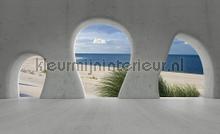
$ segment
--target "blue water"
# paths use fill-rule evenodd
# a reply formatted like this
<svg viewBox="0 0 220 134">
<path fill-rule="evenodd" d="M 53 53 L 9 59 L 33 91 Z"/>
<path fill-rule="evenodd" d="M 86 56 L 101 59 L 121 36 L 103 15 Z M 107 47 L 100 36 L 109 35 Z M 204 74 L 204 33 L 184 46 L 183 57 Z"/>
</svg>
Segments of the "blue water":
<svg viewBox="0 0 220 134">
<path fill-rule="evenodd" d="M 168 55 L 168 57 L 166 63 L 167 64 L 163 63 L 164 66 L 162 68 L 163 71 L 176 72 L 188 73 L 199 74 L 203 74 L 203 70 L 201 61 L 198 55 Z M 79 64 L 98 65 L 105 66 L 120 66 L 127 65 L 130 61 L 130 54 L 76 54 L 76 62 Z"/>
<path fill-rule="evenodd" d="M 199 74 L 203 74 L 203 69 L 201 61 L 199 56 L 197 55 L 168 55 L 168 57 L 166 63 L 167 64 L 163 70 L 165 71 L 178 72 L 188 73 Z M 178 68 L 177 64 L 178 66 L 179 64 L 179 69 L 176 68 Z"/>
</svg>

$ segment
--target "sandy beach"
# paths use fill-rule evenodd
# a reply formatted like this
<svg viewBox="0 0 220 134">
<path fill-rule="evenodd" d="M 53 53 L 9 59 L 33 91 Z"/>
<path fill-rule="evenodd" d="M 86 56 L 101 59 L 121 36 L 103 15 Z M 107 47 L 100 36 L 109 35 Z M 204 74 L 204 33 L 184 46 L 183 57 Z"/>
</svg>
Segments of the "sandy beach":
<svg viewBox="0 0 220 134">
<path fill-rule="evenodd" d="M 40 57 L 32 57 L 25 61 L 23 65 L 22 66 L 19 76 L 19 89 L 18 89 L 22 95 L 23 96 L 28 96 L 39 97 L 41 93 L 44 83 L 46 77 L 46 73 L 44 72 L 36 71 L 35 64 L 36 58 L 40 59 Z M 177 73 L 169 72 L 161 72 L 161 75 L 163 79 L 169 83 L 174 84 L 188 84 L 195 85 L 200 92 L 201 93 L 203 92 L 204 86 L 204 77 L 203 75 L 193 74 Z M 89 71 L 78 71 L 79 74 L 86 92 L 86 95 L 90 97 L 94 97 L 96 96 L 96 92 L 97 86 L 102 78 L 109 74 L 111 71 L 110 72 L 106 66 L 104 72 L 103 68 L 101 71 L 94 71 L 91 75 Z"/>
</svg>

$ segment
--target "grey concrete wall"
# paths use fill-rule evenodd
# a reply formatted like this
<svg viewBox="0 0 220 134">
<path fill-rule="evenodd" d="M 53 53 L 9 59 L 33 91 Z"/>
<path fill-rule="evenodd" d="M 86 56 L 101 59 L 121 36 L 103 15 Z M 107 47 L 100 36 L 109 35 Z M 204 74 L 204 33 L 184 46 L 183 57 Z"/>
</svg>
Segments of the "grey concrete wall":
<svg viewBox="0 0 220 134">
<path fill-rule="evenodd" d="M 205 69 L 206 83 L 207 88 L 204 96 L 216 98 L 220 98 L 220 91 L 218 87 L 220 87 L 220 63 L 218 59 L 220 56 L 219 36 L 220 32 L 220 1 L 216 0 L 142 0 L 135 1 L 133 0 L 15 0 L 1 0 L 0 3 L 0 98 L 13 98 L 17 97 L 17 73 L 22 60 L 31 54 L 38 54 L 50 61 L 73 61 L 72 53 L 75 35 L 82 23 L 91 21 L 91 24 L 97 18 L 101 21 L 105 19 L 123 29 L 129 33 L 133 42 L 132 59 L 133 62 L 138 59 L 142 61 L 165 61 L 170 47 L 173 40 L 176 35 L 195 43 L 194 46 L 202 58 L 203 65 Z M 76 71 L 68 72 L 58 72 L 48 72 L 43 92 L 41 98 L 83 98 L 84 94 L 83 87 Z M 123 84 L 119 97 L 122 98 L 159 98 L 158 91 L 158 77 L 160 72 L 156 71 L 130 71 L 127 76 Z"/>
</svg>

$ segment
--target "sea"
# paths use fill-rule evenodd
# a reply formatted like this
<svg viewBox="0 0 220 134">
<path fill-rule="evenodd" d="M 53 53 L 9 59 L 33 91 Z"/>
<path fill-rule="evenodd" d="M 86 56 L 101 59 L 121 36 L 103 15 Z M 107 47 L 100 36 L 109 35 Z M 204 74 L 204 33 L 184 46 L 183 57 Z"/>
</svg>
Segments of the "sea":
<svg viewBox="0 0 220 134">
<path fill-rule="evenodd" d="M 174 72 L 184 73 L 199 74 L 203 74 L 203 69 L 201 61 L 199 56 L 197 55 L 177 55 L 169 54 L 167 58 L 166 62 L 160 62 L 158 61 L 154 63 L 146 61 L 143 61 L 148 63 L 144 65 L 148 67 L 147 69 L 151 68 L 158 69 L 158 67 L 161 67 L 163 71 Z M 122 67 L 127 66 L 130 62 L 130 54 L 97 54 L 91 53 L 93 54 L 85 53 L 87 54 L 77 53 L 76 56 L 76 63 L 79 64 L 95 65 L 102 66 L 107 66 Z"/>
</svg>

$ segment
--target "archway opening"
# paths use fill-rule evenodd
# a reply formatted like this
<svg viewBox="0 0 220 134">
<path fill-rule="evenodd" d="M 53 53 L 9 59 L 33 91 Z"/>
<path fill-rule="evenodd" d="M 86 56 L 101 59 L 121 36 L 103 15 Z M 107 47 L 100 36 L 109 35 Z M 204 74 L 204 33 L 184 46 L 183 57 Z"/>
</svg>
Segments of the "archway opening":
<svg viewBox="0 0 220 134">
<path fill-rule="evenodd" d="M 198 91 L 200 93 L 189 97 L 197 97 L 201 95 L 199 94 L 202 94 L 204 90 L 204 81 L 203 68 L 199 54 L 196 51 L 186 40 L 182 40 L 177 38 L 175 38 L 170 49 L 169 54 L 166 61 L 166 65 L 164 68 L 164 72 L 161 73 L 161 76 L 169 87 L 170 87 L 170 90 L 176 90 L 177 87 L 181 88 L 186 91 L 185 92 L 191 88 L 192 92 L 194 92 Z M 175 96 L 175 95 L 172 97 L 188 97 L 183 94 L 183 96 Z"/>
<path fill-rule="evenodd" d="M 213 86 L 211 81 L 213 80 L 213 74 L 211 61 L 208 54 L 201 43 L 199 41 L 192 37 L 184 34 L 178 34 L 173 41 L 167 59 L 160 76 L 161 77 L 159 86 L 159 90 L 162 97 L 190 97 L 209 96 Z M 163 88 L 167 88 L 167 91 L 169 88 L 169 90 L 166 94 L 163 89 Z"/>
<path fill-rule="evenodd" d="M 130 37 L 124 29 L 118 25 L 106 23 L 99 23 L 98 24 L 96 20 L 95 23 L 89 23 L 83 26 L 78 32 L 75 39 L 74 50 L 74 54 L 77 65 L 77 69 L 82 81 L 86 95 L 86 97 L 117 97 L 121 86 L 124 80 L 126 73 L 124 70 L 130 63 L 131 51 L 131 44 Z"/>
<path fill-rule="evenodd" d="M 45 63 L 44 59 L 40 56 L 32 56 L 25 59 L 22 64 L 18 74 L 18 91 L 19 97 L 35 97 L 39 98 L 43 89 L 44 84 L 46 76 Z"/>
</svg>

